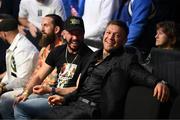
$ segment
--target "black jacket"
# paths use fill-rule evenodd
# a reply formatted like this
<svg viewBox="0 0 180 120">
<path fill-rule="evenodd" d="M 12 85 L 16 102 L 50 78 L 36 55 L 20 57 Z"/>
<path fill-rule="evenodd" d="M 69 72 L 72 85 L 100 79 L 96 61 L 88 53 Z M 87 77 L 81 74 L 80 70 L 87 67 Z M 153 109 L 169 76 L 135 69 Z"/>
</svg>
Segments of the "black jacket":
<svg viewBox="0 0 180 120">
<path fill-rule="evenodd" d="M 148 72 L 139 64 L 137 59 L 138 59 L 136 55 L 127 53 L 126 50 L 122 49 L 114 51 L 111 55 L 110 64 L 108 67 L 110 67 L 109 70 L 109 72 L 107 72 L 107 79 L 102 91 L 102 102 L 100 106 L 101 108 L 101 112 L 102 118 L 122 118 L 123 113 L 124 109 L 124 104 L 126 96 L 128 90 L 131 85 L 143 85 L 149 87 L 154 87 L 159 81 L 159 79 L 155 78 L 152 74 Z"/>
<path fill-rule="evenodd" d="M 109 58 L 104 60 L 108 60 L 108 63 L 106 67 L 106 70 L 104 70 L 104 74 L 100 77 L 106 79 L 103 81 L 105 81 L 102 88 L 102 92 L 101 102 L 99 106 L 100 107 L 101 117 L 104 118 L 122 118 L 124 103 L 125 99 L 128 89 L 132 84 L 143 85 L 150 87 L 154 87 L 159 80 L 153 76 L 142 67 L 137 61 L 137 56 L 133 54 L 128 53 L 124 48 L 113 50 L 110 56 L 107 57 Z M 87 76 L 86 74 L 89 66 L 95 60 L 100 56 L 98 55 L 102 55 L 102 50 L 99 50 L 90 56 L 89 60 L 84 68 L 84 69 L 82 73 L 79 85 L 78 90 L 82 88 L 83 83 Z"/>
</svg>

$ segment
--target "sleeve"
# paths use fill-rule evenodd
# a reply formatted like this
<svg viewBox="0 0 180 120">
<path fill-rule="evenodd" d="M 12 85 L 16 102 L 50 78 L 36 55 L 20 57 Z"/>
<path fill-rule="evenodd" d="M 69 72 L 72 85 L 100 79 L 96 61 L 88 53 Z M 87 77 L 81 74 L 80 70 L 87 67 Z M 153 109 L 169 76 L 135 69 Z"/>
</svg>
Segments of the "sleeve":
<svg viewBox="0 0 180 120">
<path fill-rule="evenodd" d="M 77 100 L 78 96 L 77 95 L 77 90 L 73 91 L 73 92 L 68 94 L 64 96 L 64 100 L 63 104 L 67 104 L 72 101 Z"/>
<path fill-rule="evenodd" d="M 25 0 L 21 0 L 19 7 L 19 17 L 27 18 L 28 14 L 26 3 L 27 5 L 28 3 L 27 4 Z"/>
<path fill-rule="evenodd" d="M 78 13 L 81 18 L 84 12 L 84 10 L 85 0 L 79 0 L 78 9 Z"/>
<path fill-rule="evenodd" d="M 113 12 L 114 14 L 115 1 L 113 0 L 104 0 L 102 5 L 101 7 L 101 11 L 100 16 L 96 16 L 99 18 L 97 22 L 96 23 L 96 24 L 92 25 L 94 26 L 90 28 L 92 29 L 85 30 L 88 32 L 85 32 L 85 38 L 92 38 L 90 37 L 96 38 L 103 35 L 103 33 L 107 24 L 112 18 Z"/>
<path fill-rule="evenodd" d="M 14 54 L 14 57 L 16 65 L 17 72 L 16 73 L 17 77 L 14 79 L 8 82 L 8 84 L 6 86 L 7 89 L 10 90 L 8 89 L 19 88 L 24 87 L 24 86 L 26 83 L 28 79 L 32 73 L 37 63 L 38 59 L 38 53 L 40 52 L 36 52 L 29 48 L 25 48 L 31 50 L 31 52 L 28 50 L 21 50 Z"/>
<path fill-rule="evenodd" d="M 52 50 L 48 55 L 45 61 L 47 64 L 54 68 L 55 66 L 55 62 L 53 58 L 54 58 L 54 50 Z"/>
<path fill-rule="evenodd" d="M 151 9 L 152 1 L 150 0 L 145 0 L 147 1 L 141 0 L 134 0 L 132 6 L 132 17 L 131 15 L 132 19 L 131 22 L 129 26 L 128 42 L 127 40 L 126 44 L 127 46 L 132 45 L 136 42 L 142 33 L 146 24 L 147 24 L 148 19 Z"/>
<path fill-rule="evenodd" d="M 61 17 L 64 22 L 66 20 L 66 16 L 64 6 L 62 0 L 55 0 L 58 2 L 54 2 L 55 4 L 54 3 L 55 9 L 55 14 L 60 15 L 58 16 L 62 16 Z"/>
<path fill-rule="evenodd" d="M 131 62 L 128 68 L 128 72 L 129 74 L 130 80 L 132 80 L 134 84 L 140 85 L 144 85 L 148 87 L 153 87 L 161 80 L 157 78 L 140 65 L 137 61 L 137 56 L 135 55 L 133 56 L 132 57 Z"/>
</svg>

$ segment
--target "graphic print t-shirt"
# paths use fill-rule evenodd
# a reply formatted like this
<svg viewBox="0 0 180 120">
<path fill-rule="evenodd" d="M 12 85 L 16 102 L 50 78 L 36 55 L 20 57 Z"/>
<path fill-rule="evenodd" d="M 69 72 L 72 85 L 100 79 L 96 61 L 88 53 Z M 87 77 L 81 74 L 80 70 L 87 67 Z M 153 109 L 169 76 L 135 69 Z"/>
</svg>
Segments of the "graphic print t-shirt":
<svg viewBox="0 0 180 120">
<path fill-rule="evenodd" d="M 62 88 L 67 87 L 74 86 L 76 85 L 76 81 L 78 77 L 75 73 L 78 72 L 78 67 L 80 63 L 79 60 L 80 62 L 80 57 L 73 54 L 69 54 L 68 52 L 67 57 L 68 62 L 67 60 L 66 62 L 65 56 L 66 48 L 63 49 L 64 45 L 63 47 L 59 47 L 50 52 L 50 53 L 47 58 L 46 61 L 47 64 L 55 68 L 57 68 L 57 87 L 61 87 Z M 73 64 L 72 62 L 73 60 Z"/>
<path fill-rule="evenodd" d="M 65 88 L 63 87 L 67 86 L 65 85 L 69 83 L 67 82 L 72 79 L 74 75 L 77 68 L 77 65 L 76 64 L 68 63 L 64 63 L 60 70 L 59 74 L 58 75 L 58 82 L 57 87 Z"/>
</svg>

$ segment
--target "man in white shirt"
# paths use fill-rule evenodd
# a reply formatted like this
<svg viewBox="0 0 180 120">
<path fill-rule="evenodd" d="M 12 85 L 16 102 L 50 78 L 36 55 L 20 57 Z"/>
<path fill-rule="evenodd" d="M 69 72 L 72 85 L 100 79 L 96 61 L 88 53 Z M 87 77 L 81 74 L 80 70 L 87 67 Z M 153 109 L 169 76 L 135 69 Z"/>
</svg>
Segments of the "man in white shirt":
<svg viewBox="0 0 180 120">
<path fill-rule="evenodd" d="M 10 46 L 6 51 L 6 71 L 7 72 L 2 75 L 3 77 L 1 82 L 0 83 L 0 111 L 1 111 L 3 107 L 1 107 L 3 99 L 4 100 L 8 100 L 12 99 L 22 92 L 23 88 L 29 77 L 32 73 L 36 65 L 38 59 L 38 55 L 39 53 L 35 46 L 23 35 L 19 33 L 17 27 L 18 27 L 18 23 L 15 18 L 9 15 L 5 14 L 0 14 L 0 38 L 1 38 L 6 42 L 10 44 Z M 8 107 L 13 107 L 11 106 L 5 105 Z"/>
</svg>

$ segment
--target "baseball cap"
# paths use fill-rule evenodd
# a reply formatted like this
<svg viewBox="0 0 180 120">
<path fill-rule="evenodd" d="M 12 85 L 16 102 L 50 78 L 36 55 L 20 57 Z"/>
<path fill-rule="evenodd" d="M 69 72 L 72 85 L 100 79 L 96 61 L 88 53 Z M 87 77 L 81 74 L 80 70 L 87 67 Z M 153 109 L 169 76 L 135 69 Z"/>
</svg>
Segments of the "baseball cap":
<svg viewBox="0 0 180 120">
<path fill-rule="evenodd" d="M 13 17 L 11 15 L 5 14 L 0 14 L 0 31 L 9 31 L 17 29 L 18 25 L 18 21 Z"/>
<path fill-rule="evenodd" d="M 83 30 L 81 31 L 85 32 L 84 26 L 84 22 L 83 22 L 82 18 L 74 16 L 70 16 L 70 18 L 69 16 L 65 22 L 64 26 L 64 30 L 70 31 L 75 30 Z"/>
</svg>

